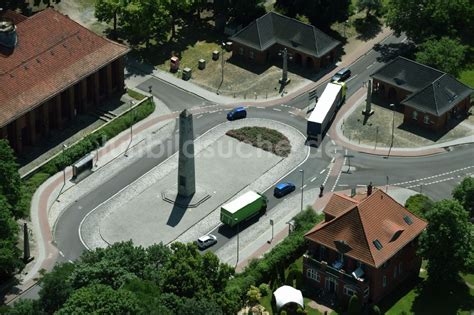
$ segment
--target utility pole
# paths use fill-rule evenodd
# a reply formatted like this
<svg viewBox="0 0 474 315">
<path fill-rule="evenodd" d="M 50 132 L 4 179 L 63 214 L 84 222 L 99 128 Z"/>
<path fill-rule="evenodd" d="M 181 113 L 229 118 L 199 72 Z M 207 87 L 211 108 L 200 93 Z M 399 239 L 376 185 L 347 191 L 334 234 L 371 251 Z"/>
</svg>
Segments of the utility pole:
<svg viewBox="0 0 474 315">
<path fill-rule="evenodd" d="M 392 110 L 392 130 L 391 141 L 388 153 L 387 158 L 390 156 L 391 150 L 393 146 L 394 138 L 394 105 L 393 103 L 389 105 Z"/>
<path fill-rule="evenodd" d="M 285 49 L 280 50 L 279 55 L 281 55 L 283 59 L 282 76 L 279 82 L 282 86 L 286 86 L 290 81 L 290 79 L 288 79 L 288 73 L 287 64 L 289 56 L 288 53 L 287 48 L 283 48 Z"/>
<path fill-rule="evenodd" d="M 239 231 L 240 233 L 239 227 L 239 223 L 237 218 L 233 219 L 237 222 L 237 254 L 236 263 L 235 267 L 237 267 L 239 260 Z"/>
</svg>

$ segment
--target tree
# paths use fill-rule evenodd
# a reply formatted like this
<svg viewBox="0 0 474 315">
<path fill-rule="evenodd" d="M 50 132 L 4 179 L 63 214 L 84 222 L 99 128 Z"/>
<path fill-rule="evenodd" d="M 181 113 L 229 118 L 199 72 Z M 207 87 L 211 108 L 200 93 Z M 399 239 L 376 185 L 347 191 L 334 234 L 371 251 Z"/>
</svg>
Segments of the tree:
<svg viewBox="0 0 474 315">
<path fill-rule="evenodd" d="M 113 20 L 113 32 L 116 36 L 117 26 L 117 21 L 118 17 L 122 12 L 126 6 L 128 1 L 126 0 L 96 0 L 95 5 L 95 13 L 94 11 L 95 16 L 99 21 L 109 23 Z"/>
<path fill-rule="evenodd" d="M 34 6 L 40 6 L 42 4 L 48 6 L 46 7 L 50 7 L 53 5 L 51 4 L 56 4 L 60 3 L 61 0 L 34 0 Z"/>
<path fill-rule="evenodd" d="M 74 292 L 59 311 L 56 312 L 57 315 L 78 314 L 136 314 L 140 312 L 140 303 L 133 293 L 124 289 L 114 290 L 108 286 L 104 285 L 93 285 L 93 286 L 82 288 Z"/>
<path fill-rule="evenodd" d="M 421 218 L 425 218 L 425 216 L 426 212 L 430 210 L 432 207 L 434 203 L 430 198 L 425 195 L 421 194 L 418 194 L 411 196 L 407 199 L 405 203 L 405 207 L 415 215 Z"/>
<path fill-rule="evenodd" d="M 361 313 L 361 304 L 359 299 L 357 295 L 353 294 L 351 297 L 348 304 L 348 309 L 347 314 L 350 315 L 357 315 Z"/>
<path fill-rule="evenodd" d="M 0 280 L 3 280 L 12 276 L 17 269 L 21 268 L 23 264 L 19 257 L 21 255 L 20 251 L 16 246 L 18 238 L 18 226 L 10 213 L 10 206 L 4 196 L 0 194 Z"/>
<path fill-rule="evenodd" d="M 18 165 L 16 162 L 16 157 L 13 151 L 6 140 L 0 138 L 0 194 L 6 197 L 7 201 L 11 208 L 14 216 L 19 217 L 23 215 L 19 208 L 19 202 L 21 198 L 22 194 L 22 185 L 20 177 L 18 171 Z"/>
<path fill-rule="evenodd" d="M 41 310 L 40 306 L 38 301 L 27 299 L 21 299 L 16 302 L 15 302 L 13 306 L 9 308 L 7 314 L 12 315 L 46 315 L 46 313 Z"/>
<path fill-rule="evenodd" d="M 66 301 L 73 292 L 73 288 L 69 279 L 75 267 L 73 263 L 63 263 L 55 266 L 50 273 L 45 273 L 40 280 L 41 289 L 39 293 L 41 306 L 43 310 L 50 314 L 52 314 L 58 310 Z"/>
<path fill-rule="evenodd" d="M 176 35 L 176 29 L 177 19 L 182 18 L 186 14 L 190 12 L 192 8 L 192 4 L 193 4 L 191 0 L 166 0 L 162 3 L 164 4 L 164 8 L 169 14 L 170 18 L 171 34 L 171 38 L 174 39 Z"/>
<path fill-rule="evenodd" d="M 468 219 L 468 212 L 455 200 L 444 200 L 434 204 L 433 208 L 425 214 L 429 223 L 425 232 L 421 235 L 420 242 L 420 252 L 424 258 L 428 259 L 427 269 L 430 281 L 437 284 L 445 284 L 457 280 L 459 272 L 467 269 L 473 255 L 474 233 L 472 225 Z"/>
<path fill-rule="evenodd" d="M 6 10 L 8 9 L 12 10 L 16 10 L 18 9 L 22 11 L 20 12 L 24 12 L 27 10 L 28 6 L 28 2 L 25 0 L 5 0 L 1 2 L 1 7 Z"/>
<path fill-rule="evenodd" d="M 369 17 L 371 11 L 373 12 L 377 15 L 379 13 L 382 8 L 382 4 L 381 0 L 358 0 L 357 5 L 358 10 L 361 11 L 366 10 L 366 18 Z"/>
<path fill-rule="evenodd" d="M 449 73 L 455 77 L 463 67 L 467 47 L 461 44 L 458 39 L 452 39 L 448 37 L 443 37 L 439 39 L 434 39 L 434 38 L 427 40 L 420 45 L 416 54 L 416 61 L 428 65 L 445 72 Z"/>
<path fill-rule="evenodd" d="M 264 5 L 266 0 L 230 0 L 230 16 L 234 17 L 240 23 L 245 25 L 251 22 L 266 13 Z"/>
<path fill-rule="evenodd" d="M 250 305 L 254 305 L 258 303 L 262 295 L 261 294 L 259 288 L 252 285 L 251 285 L 247 293 L 247 296 L 248 302 Z"/>
<path fill-rule="evenodd" d="M 453 198 L 457 200 L 464 208 L 466 210 L 470 212 L 471 219 L 474 215 L 474 178 L 470 177 L 466 177 L 460 184 L 456 186 L 452 193 Z"/>
<path fill-rule="evenodd" d="M 388 2 L 387 25 L 391 27 L 398 35 L 403 32 L 411 39 L 418 43 L 422 42 L 426 38 L 433 36 L 441 37 L 445 35 L 450 36 L 461 36 L 464 34 L 469 37 L 473 28 L 474 4 L 469 0 L 453 0 L 449 1 L 429 0 L 422 1 L 416 0 L 393 0 Z"/>
</svg>

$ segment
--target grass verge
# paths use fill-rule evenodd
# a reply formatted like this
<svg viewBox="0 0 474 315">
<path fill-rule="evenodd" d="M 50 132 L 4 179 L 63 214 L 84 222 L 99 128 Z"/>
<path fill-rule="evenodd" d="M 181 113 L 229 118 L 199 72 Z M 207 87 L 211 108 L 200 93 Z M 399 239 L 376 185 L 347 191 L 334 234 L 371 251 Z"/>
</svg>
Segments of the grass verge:
<svg viewBox="0 0 474 315">
<path fill-rule="evenodd" d="M 23 179 L 23 191 L 21 203 L 22 211 L 25 217 L 28 216 L 31 204 L 31 200 L 34 193 L 39 187 L 43 183 L 50 177 L 76 161 L 98 147 L 104 145 L 107 140 L 112 138 L 124 130 L 128 129 L 131 125 L 142 120 L 151 114 L 155 110 L 155 105 L 152 101 L 146 100 L 131 112 L 129 112 L 117 118 L 93 133 L 87 136 L 74 145 L 68 148 L 62 153 L 42 166 L 33 174 Z"/>
<path fill-rule="evenodd" d="M 235 129 L 231 130 L 226 133 L 227 135 L 245 143 L 251 144 L 253 146 L 275 154 L 282 157 L 287 157 L 291 151 L 291 146 L 290 142 L 286 136 L 279 132 L 273 129 L 262 127 L 255 127 L 244 127 L 239 129 Z"/>
<path fill-rule="evenodd" d="M 142 100 L 146 98 L 146 96 L 136 91 L 131 89 L 127 89 L 127 93 L 130 97 L 134 98 L 134 99 L 139 101 Z"/>
</svg>

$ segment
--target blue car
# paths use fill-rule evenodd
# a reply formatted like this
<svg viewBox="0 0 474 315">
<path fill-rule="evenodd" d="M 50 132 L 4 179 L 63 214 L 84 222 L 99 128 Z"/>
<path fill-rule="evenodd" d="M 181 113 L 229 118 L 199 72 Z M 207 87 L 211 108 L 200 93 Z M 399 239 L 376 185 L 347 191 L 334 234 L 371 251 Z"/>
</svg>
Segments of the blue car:
<svg viewBox="0 0 474 315">
<path fill-rule="evenodd" d="M 231 110 L 231 111 L 227 113 L 227 119 L 231 121 L 234 120 L 239 119 L 246 118 L 247 113 L 245 108 L 243 107 L 238 107 Z"/>
<path fill-rule="evenodd" d="M 294 191 L 295 190 L 295 186 L 293 183 L 289 182 L 283 182 L 285 183 L 280 183 L 275 186 L 274 191 L 274 196 L 278 198 L 280 198 Z"/>
</svg>

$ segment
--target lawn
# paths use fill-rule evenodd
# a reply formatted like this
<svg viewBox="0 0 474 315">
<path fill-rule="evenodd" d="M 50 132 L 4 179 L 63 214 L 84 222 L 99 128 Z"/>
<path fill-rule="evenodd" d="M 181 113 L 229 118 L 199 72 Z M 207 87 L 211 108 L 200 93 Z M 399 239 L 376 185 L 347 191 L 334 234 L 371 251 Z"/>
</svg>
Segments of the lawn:
<svg viewBox="0 0 474 315">
<path fill-rule="evenodd" d="M 396 302 L 385 312 L 389 315 L 410 314 L 462 314 L 469 315 L 474 307 L 474 290 L 461 282 L 457 283 L 453 285 L 433 288 L 428 285 L 424 277 L 418 279 L 418 283 L 411 283 L 411 289 L 409 289 L 410 286 L 400 289 L 404 294 L 397 300 L 392 297 L 392 302 Z M 474 274 L 464 276 L 468 279 L 473 280 Z M 385 309 L 382 300 L 381 309 Z"/>
<path fill-rule="evenodd" d="M 459 80 L 465 84 L 471 87 L 474 87 L 474 66 L 470 66 L 470 67 L 462 71 L 459 76 Z"/>
</svg>

